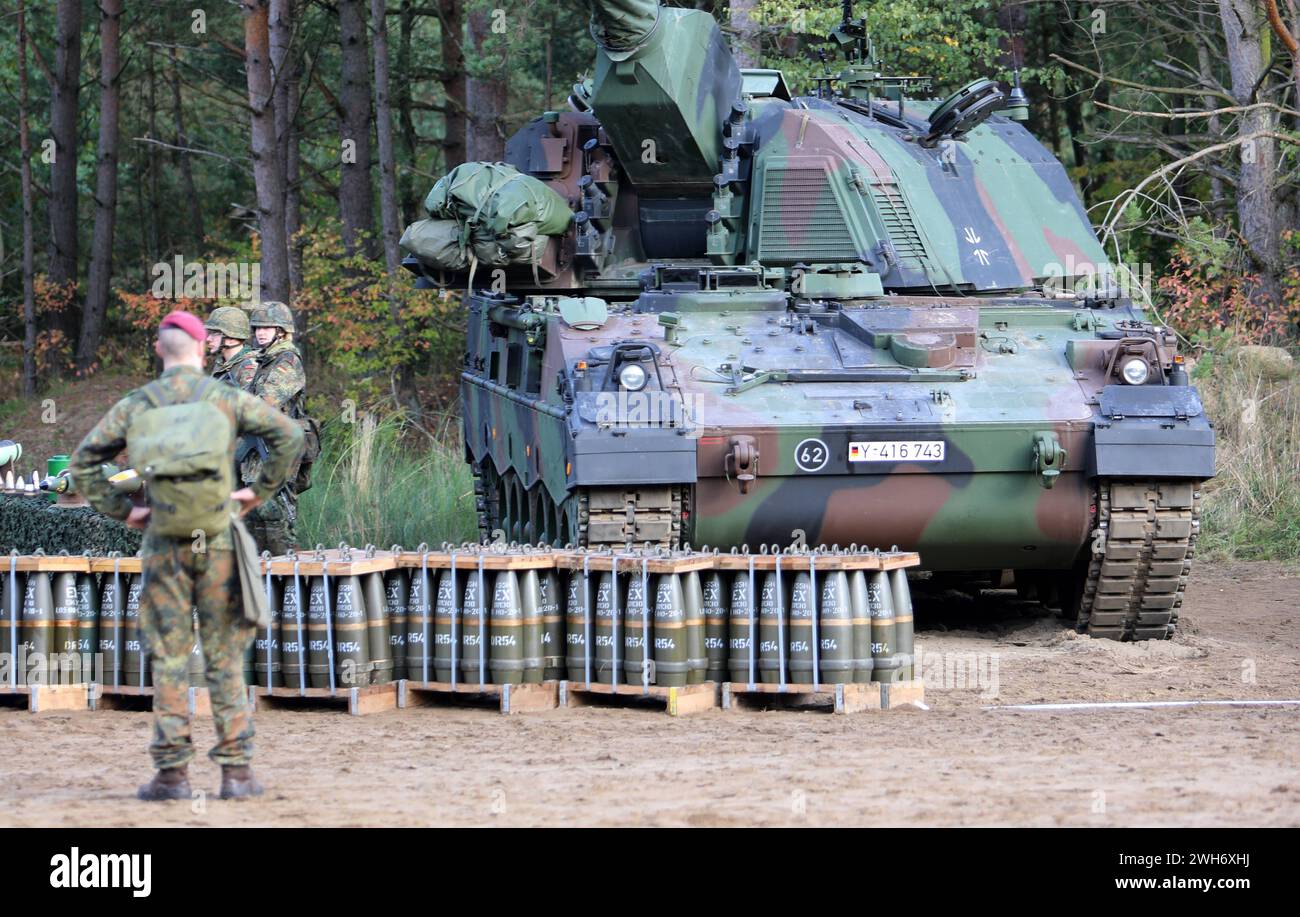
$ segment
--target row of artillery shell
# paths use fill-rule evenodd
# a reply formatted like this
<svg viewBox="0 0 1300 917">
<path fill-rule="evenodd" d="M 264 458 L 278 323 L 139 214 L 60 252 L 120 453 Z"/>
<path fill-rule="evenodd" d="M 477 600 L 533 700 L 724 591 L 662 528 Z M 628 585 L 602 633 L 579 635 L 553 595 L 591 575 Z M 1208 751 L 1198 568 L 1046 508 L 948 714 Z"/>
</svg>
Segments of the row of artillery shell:
<svg viewBox="0 0 1300 917">
<path fill-rule="evenodd" d="M 916 554 L 845 552 L 782 554 L 551 551 L 478 549 L 471 546 L 459 550 L 355 553 L 346 549 L 270 559 L 262 564 L 271 611 L 271 626 L 258 631 L 245 659 L 245 679 L 260 686 L 330 688 L 383 684 L 396 679 L 471 684 L 535 683 L 560 679 L 611 684 L 685 685 L 713 681 L 792 684 L 897 681 L 911 678 L 912 618 L 905 568 L 919 563 Z M 149 655 L 139 627 L 141 575 L 139 558 L 11 558 L 0 585 L 0 653 L 21 647 L 30 655 L 66 652 L 96 657 L 94 681 L 109 685 L 149 686 Z M 194 683 L 203 684 L 203 658 L 196 639 L 190 669 Z"/>
</svg>

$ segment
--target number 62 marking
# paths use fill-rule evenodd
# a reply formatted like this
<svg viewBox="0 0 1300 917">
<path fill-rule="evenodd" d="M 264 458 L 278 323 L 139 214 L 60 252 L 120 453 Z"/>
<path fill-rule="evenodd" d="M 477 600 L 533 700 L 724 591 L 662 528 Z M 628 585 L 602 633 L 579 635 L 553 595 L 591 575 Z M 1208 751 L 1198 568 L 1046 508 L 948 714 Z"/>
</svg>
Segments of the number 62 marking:
<svg viewBox="0 0 1300 917">
<path fill-rule="evenodd" d="M 829 457 L 829 449 L 822 440 L 814 438 L 803 439 L 795 448 L 794 455 L 796 465 L 804 472 L 815 472 L 820 470 L 827 464 Z"/>
</svg>

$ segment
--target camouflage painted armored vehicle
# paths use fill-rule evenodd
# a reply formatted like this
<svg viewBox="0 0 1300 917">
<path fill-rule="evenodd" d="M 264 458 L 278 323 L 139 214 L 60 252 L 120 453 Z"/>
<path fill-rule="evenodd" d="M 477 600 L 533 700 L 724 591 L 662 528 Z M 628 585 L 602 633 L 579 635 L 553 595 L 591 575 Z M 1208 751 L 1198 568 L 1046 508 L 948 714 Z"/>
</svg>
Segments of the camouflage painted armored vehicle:
<svg viewBox="0 0 1300 917">
<path fill-rule="evenodd" d="M 656 0 L 592 0 L 592 31 L 599 48 L 594 77 L 575 87 L 566 112 L 545 112 L 508 141 L 506 164 L 462 166 L 438 183 L 427 202 L 431 218 L 407 229 L 408 267 L 427 283 L 467 288 L 468 342 L 462 378 L 466 458 L 476 473 L 482 534 L 550 543 L 703 545 L 855 543 L 916 549 L 930 571 L 1014 572 L 1018 587 L 1050 600 L 1081 628 L 1101 637 L 1150 638 L 1172 634 L 1193 554 L 1201 483 L 1214 474 L 1214 434 L 1167 331 L 1125 296 L 1063 169 L 1020 123 L 1023 96 L 981 79 L 941 102 L 909 98 L 913 80 L 878 74 L 864 24 L 847 14 L 833 36 L 848 62 L 807 96 L 794 96 L 780 71 L 738 69 L 715 21 L 706 12 L 657 6 Z"/>
</svg>

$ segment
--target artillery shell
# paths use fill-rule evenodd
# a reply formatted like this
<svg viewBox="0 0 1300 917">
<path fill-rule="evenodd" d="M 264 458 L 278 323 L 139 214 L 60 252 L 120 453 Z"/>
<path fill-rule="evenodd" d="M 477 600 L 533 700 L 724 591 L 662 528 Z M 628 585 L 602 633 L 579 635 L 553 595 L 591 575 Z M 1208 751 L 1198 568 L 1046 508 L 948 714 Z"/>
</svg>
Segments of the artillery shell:
<svg viewBox="0 0 1300 917">
<path fill-rule="evenodd" d="M 466 575 L 461 571 L 457 571 L 454 578 L 451 569 L 438 571 L 437 583 L 436 604 L 432 630 L 433 655 L 431 669 L 433 681 L 446 682 L 452 681 L 453 663 L 453 647 L 458 647 L 463 637 L 461 631 L 462 623 L 458 619 L 457 597 L 464 594 Z M 411 677 L 418 680 L 424 680 L 423 669 L 411 670 Z M 455 655 L 459 659 L 459 648 Z M 418 637 L 423 640 L 422 632 Z"/>
<path fill-rule="evenodd" d="M 615 590 L 616 586 L 611 572 L 602 572 L 596 582 L 594 602 L 595 606 L 593 635 L 594 647 L 593 673 L 596 681 L 602 683 L 611 683 L 615 657 L 616 605 Z"/>
<path fill-rule="evenodd" d="M 331 647 L 330 642 L 331 624 L 327 615 L 327 604 L 323 579 L 319 576 L 309 577 L 306 630 L 307 638 L 309 686 L 315 688 L 329 688 L 331 684 L 331 674 L 330 663 Z"/>
<path fill-rule="evenodd" d="M 393 664 L 392 678 L 399 681 L 408 677 L 406 653 L 406 642 L 408 634 L 408 609 L 409 587 L 405 570 L 392 570 L 383 575 L 384 596 L 389 625 L 390 654 Z"/>
<path fill-rule="evenodd" d="M 814 612 L 813 589 L 810 573 L 800 572 L 794 575 L 790 593 L 787 638 L 787 681 L 799 684 L 810 684 L 814 682 L 813 633 L 813 616 Z"/>
<path fill-rule="evenodd" d="M 690 631 L 687 619 L 687 605 L 681 574 L 662 574 L 657 577 L 653 631 L 654 684 L 680 686 L 687 684 L 692 671 L 689 653 Z M 700 631 L 698 619 L 694 631 L 698 635 Z"/>
<path fill-rule="evenodd" d="M 334 617 L 334 658 L 338 683 L 347 687 L 370 685 L 373 666 L 369 658 L 368 620 L 360 578 L 354 575 L 338 577 L 335 590 Z"/>
<path fill-rule="evenodd" d="M 566 593 L 565 620 L 565 662 L 568 681 L 586 682 L 587 629 L 594 626 L 594 621 L 588 621 L 587 592 L 596 588 L 596 583 L 579 571 L 569 572 Z"/>
<path fill-rule="evenodd" d="M 273 577 L 268 598 L 269 626 L 256 630 L 252 647 L 253 653 L 253 670 L 248 684 L 275 687 L 283 687 L 281 647 L 283 600 L 284 585 L 279 577 Z"/>
<path fill-rule="evenodd" d="M 873 667 L 872 681 L 892 683 L 897 680 L 898 660 L 895 654 L 896 622 L 891 589 L 887 572 L 879 571 L 871 574 L 868 584 L 868 598 L 871 620 Z"/>
<path fill-rule="evenodd" d="M 691 571 L 681 576 L 685 611 L 688 670 L 688 684 L 702 683 L 708 679 L 708 660 L 705 642 L 705 620 L 703 604 L 703 589 L 699 573 L 695 571 Z"/>
<path fill-rule="evenodd" d="M 561 605 L 562 592 L 559 578 L 555 570 L 540 570 L 538 574 L 539 613 L 541 618 L 543 664 L 542 681 L 564 679 L 565 655 L 565 622 Z"/>
<path fill-rule="evenodd" d="M 69 572 L 53 573 L 51 586 L 54 604 L 53 611 L 54 626 L 49 669 L 50 683 L 72 683 L 75 674 L 72 669 L 77 648 L 77 605 L 76 574 Z M 75 665 L 79 667 L 79 660 Z"/>
<path fill-rule="evenodd" d="M 128 585 L 128 577 L 115 575 L 106 573 L 100 594 L 97 649 L 102 659 L 102 672 L 103 684 L 117 686 L 122 685 L 122 658 L 123 654 L 122 635 L 125 601 L 125 591 Z"/>
<path fill-rule="evenodd" d="M 434 660 L 428 655 L 429 645 L 434 639 L 435 625 L 431 594 L 441 588 L 438 582 L 438 571 L 422 569 L 412 571 L 409 582 L 407 608 L 407 622 L 405 642 L 407 671 L 410 678 L 421 681 L 432 680 L 428 673 L 432 673 Z"/>
<path fill-rule="evenodd" d="M 77 628 L 76 633 L 77 645 L 76 652 L 81 656 L 83 677 L 79 680 L 88 682 L 95 679 L 94 658 L 98 648 L 98 598 L 94 574 L 81 573 L 76 576 L 75 588 L 77 595 Z"/>
<path fill-rule="evenodd" d="M 873 672 L 871 618 L 866 572 L 860 570 L 854 570 L 848 573 L 850 596 L 850 602 L 853 625 L 853 681 L 859 683 L 871 683 Z"/>
<path fill-rule="evenodd" d="M 653 577 L 647 577 L 644 584 L 639 570 L 628 574 L 622 613 L 623 622 L 622 643 L 623 656 L 621 682 L 630 685 L 655 684 L 654 675 L 647 664 L 646 647 L 653 638 L 653 621 L 651 609 L 647 608 L 645 589 L 653 588 Z"/>
<path fill-rule="evenodd" d="M 122 632 L 122 683 L 132 687 L 145 687 L 152 686 L 150 653 L 142 634 L 140 626 L 140 598 L 143 586 L 143 576 L 134 573 L 130 578 L 123 615 Z"/>
<path fill-rule="evenodd" d="M 308 652 L 310 637 L 309 623 L 304 610 L 304 603 L 310 595 L 310 583 L 302 577 L 285 576 L 279 593 L 281 597 L 280 630 L 281 673 L 284 686 L 298 688 L 310 686 L 309 669 L 310 656 Z"/>
<path fill-rule="evenodd" d="M 519 575 L 520 600 L 522 612 L 523 660 L 523 683 L 541 683 L 543 668 L 543 643 L 544 633 L 541 610 L 540 579 L 537 570 L 527 570 Z"/>
<path fill-rule="evenodd" d="M 523 612 L 520 591 L 519 574 L 512 571 L 503 571 L 496 574 L 494 578 L 490 633 L 490 662 L 492 682 L 496 684 L 520 684 L 523 678 L 524 665 L 523 652 Z"/>
<path fill-rule="evenodd" d="M 727 680 L 727 607 L 723 600 L 724 585 L 721 572 L 710 570 L 699 575 L 701 606 L 704 616 L 704 653 L 708 660 L 705 681 L 723 682 Z"/>
<path fill-rule="evenodd" d="M 25 582 L 19 633 L 20 657 L 12 663 L 18 667 L 20 685 L 26 682 L 28 675 L 33 683 L 46 683 L 49 676 L 48 662 L 55 635 L 55 608 L 49 573 L 34 571 L 27 574 Z"/>
<path fill-rule="evenodd" d="M 488 610 L 485 606 L 488 597 L 487 590 L 492 588 L 491 574 L 483 573 L 481 589 L 479 571 L 467 571 L 461 607 L 462 625 L 461 629 L 460 662 L 462 678 L 467 683 L 487 682 L 487 671 L 480 675 L 489 628 Z"/>
<path fill-rule="evenodd" d="M 393 664 L 386 596 L 382 573 L 370 573 L 361 577 L 363 598 L 367 627 L 369 661 L 371 665 L 371 684 L 389 684 L 393 678 Z"/>
<path fill-rule="evenodd" d="M 775 684 L 780 682 L 782 647 L 782 637 L 788 637 L 788 615 L 790 583 L 791 578 L 788 573 L 782 575 L 779 589 L 776 570 L 763 574 L 760 596 L 758 622 L 758 665 L 761 682 Z M 787 657 L 786 665 L 787 681 L 789 676 L 789 661 Z"/>
<path fill-rule="evenodd" d="M 748 682 L 751 676 L 752 634 L 751 613 L 756 617 L 757 609 L 751 606 L 751 593 L 749 572 L 739 571 L 732 577 L 729 608 L 728 665 L 731 680 L 735 682 Z M 754 664 L 753 675 L 757 679 L 757 660 L 753 659 Z"/>
<path fill-rule="evenodd" d="M 853 682 L 855 672 L 853 616 L 848 577 L 842 570 L 825 574 L 820 583 L 819 622 L 819 650 L 820 682 L 827 684 L 844 684 Z"/>
<path fill-rule="evenodd" d="M 895 637 L 895 650 L 898 663 L 898 680 L 913 680 L 914 628 L 909 583 L 904 569 L 897 569 L 890 572 L 890 584 L 895 613 L 896 632 Z"/>
</svg>

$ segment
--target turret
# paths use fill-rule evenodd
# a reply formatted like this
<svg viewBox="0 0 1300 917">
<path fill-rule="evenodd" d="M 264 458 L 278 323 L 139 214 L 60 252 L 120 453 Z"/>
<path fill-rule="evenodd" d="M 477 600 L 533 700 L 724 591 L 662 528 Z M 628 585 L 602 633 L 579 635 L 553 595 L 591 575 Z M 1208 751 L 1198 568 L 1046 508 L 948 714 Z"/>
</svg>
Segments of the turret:
<svg viewBox="0 0 1300 917">
<path fill-rule="evenodd" d="M 626 173 L 640 193 L 684 195 L 711 194 L 724 150 L 724 124 L 741 92 L 741 73 L 713 16 L 703 11 L 661 7 L 657 0 L 589 0 L 592 12 L 591 31 L 598 46 L 598 59 L 589 102 Z"/>
</svg>

